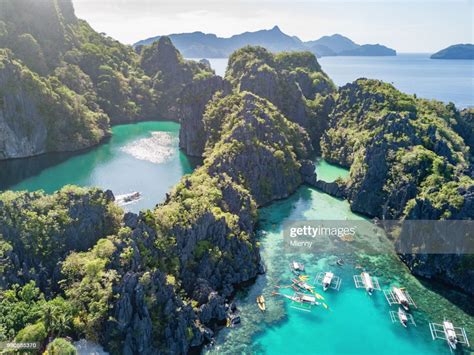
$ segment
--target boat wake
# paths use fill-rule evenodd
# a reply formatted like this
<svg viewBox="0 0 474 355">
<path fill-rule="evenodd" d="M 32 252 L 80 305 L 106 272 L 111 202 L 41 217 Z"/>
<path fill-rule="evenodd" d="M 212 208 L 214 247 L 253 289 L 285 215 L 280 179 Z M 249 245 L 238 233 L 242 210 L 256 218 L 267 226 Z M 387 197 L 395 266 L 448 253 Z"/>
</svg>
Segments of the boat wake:
<svg viewBox="0 0 474 355">
<path fill-rule="evenodd" d="M 121 151 L 131 155 L 135 158 L 141 160 L 148 161 L 155 164 L 161 164 L 170 160 L 174 155 L 176 150 L 177 138 L 166 132 L 152 132 L 150 137 L 140 139 L 132 142 L 121 148 Z"/>
</svg>

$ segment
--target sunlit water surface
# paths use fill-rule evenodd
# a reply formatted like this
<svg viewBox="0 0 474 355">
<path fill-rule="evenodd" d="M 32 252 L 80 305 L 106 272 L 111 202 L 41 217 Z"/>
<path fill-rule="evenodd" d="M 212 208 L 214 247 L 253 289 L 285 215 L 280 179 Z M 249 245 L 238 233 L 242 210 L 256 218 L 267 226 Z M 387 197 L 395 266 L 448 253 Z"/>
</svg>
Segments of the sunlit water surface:
<svg viewBox="0 0 474 355">
<path fill-rule="evenodd" d="M 431 60 L 428 53 L 414 54 L 402 53 L 396 56 L 390 57 L 324 57 L 318 59 L 323 69 L 335 83 L 336 85 L 341 86 L 362 77 L 382 80 L 394 84 L 399 90 L 425 98 L 440 100 L 446 102 L 453 102 L 460 108 L 474 106 L 474 60 Z M 209 60 L 216 73 L 223 76 L 227 65 L 227 58 L 211 58 Z"/>
<path fill-rule="evenodd" d="M 112 137 L 108 142 L 78 154 L 48 154 L 37 157 L 0 162 L 0 189 L 25 190 L 33 191 L 41 189 L 49 193 L 55 191 L 68 184 L 73 184 L 81 186 L 93 186 L 112 190 L 116 196 L 137 191 L 143 196 L 139 200 L 124 206 L 126 210 L 137 212 L 145 208 L 152 208 L 158 203 L 163 201 L 165 196 L 184 174 L 191 172 L 193 167 L 187 156 L 179 150 L 178 144 L 179 124 L 172 122 L 145 122 L 116 126 L 112 127 Z"/>
</svg>

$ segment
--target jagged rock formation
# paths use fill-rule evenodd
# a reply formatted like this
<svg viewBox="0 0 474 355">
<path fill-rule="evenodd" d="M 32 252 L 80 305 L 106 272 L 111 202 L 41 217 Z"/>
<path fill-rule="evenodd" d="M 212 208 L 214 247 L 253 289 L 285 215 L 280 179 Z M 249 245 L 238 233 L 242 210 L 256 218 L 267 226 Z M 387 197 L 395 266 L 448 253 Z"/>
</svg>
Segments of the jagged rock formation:
<svg viewBox="0 0 474 355">
<path fill-rule="evenodd" d="M 186 86 L 181 93 L 180 98 L 180 109 L 181 123 L 179 139 L 179 146 L 189 155 L 199 157 L 203 155 L 206 142 L 206 135 L 203 118 L 206 106 L 215 94 L 219 92 L 223 95 L 228 95 L 231 91 L 231 86 L 227 81 L 218 76 L 210 76 L 201 78 Z"/>
<path fill-rule="evenodd" d="M 189 176 L 185 177 L 173 190 L 165 203 L 153 212 L 138 216 L 127 214 L 124 220 L 131 233 L 128 238 L 134 251 L 129 267 L 115 288 L 120 296 L 112 308 L 112 321 L 107 322 L 105 337 L 109 350 L 148 353 L 164 352 L 183 353 L 209 339 L 213 333 L 212 328 L 225 320 L 228 309 L 224 302 L 234 293 L 234 286 L 253 279 L 260 270 L 260 258 L 253 230 L 256 219 L 256 207 L 273 199 L 283 197 L 294 191 L 303 180 L 299 172 L 310 147 L 308 136 L 295 124 L 290 122 L 267 101 L 249 93 L 243 93 L 224 97 L 211 103 L 204 119 L 207 135 L 204 165 Z M 189 300 L 185 302 L 177 290 L 183 290 Z M 253 183 L 267 179 L 266 187 Z M 241 164 L 254 167 L 261 167 L 254 169 L 243 169 Z M 269 180 L 268 177 L 280 174 L 282 178 Z"/>
<path fill-rule="evenodd" d="M 17 61 L 9 50 L 0 50 L 0 159 L 25 157 L 51 151 L 65 151 L 82 149 L 99 143 L 102 139 L 110 134 L 108 117 L 101 112 L 94 112 L 87 105 L 86 100 L 74 92 L 66 90 L 56 83 L 40 77 L 32 72 Z"/>
<path fill-rule="evenodd" d="M 185 353 L 209 340 L 225 320 L 232 308 L 227 304 L 238 286 L 255 278 L 262 269 L 254 230 L 258 206 L 289 195 L 303 182 L 315 183 L 314 165 L 306 159 L 312 150 L 308 135 L 300 126 L 290 121 L 269 102 L 250 93 L 245 92 L 216 98 L 208 106 L 204 120 L 206 139 L 203 166 L 184 178 L 172 191 L 165 202 L 153 211 L 125 215 L 120 230 L 117 223 L 122 214 L 112 203 L 113 195 L 94 190 L 66 188 L 52 196 L 36 193 L 8 193 L 1 195 L 0 262 L 3 277 L 0 292 L 12 292 L 19 297 L 28 292 L 38 295 L 31 299 L 30 309 L 45 309 L 28 315 L 28 323 L 41 330 L 40 344 L 55 331 L 46 313 L 52 307 L 65 317 L 62 332 L 75 338 L 85 338 L 101 343 L 111 353 Z M 22 334 L 30 330 L 24 321 L 11 323 L 7 317 L 7 334 Z M 0 304 L 0 320 L 6 317 L 10 306 Z M 25 274 L 15 275 L 20 268 Z M 24 286 L 19 290 L 14 282 Z M 60 291 L 53 285 L 62 285 Z"/>
<path fill-rule="evenodd" d="M 140 57 L 132 48 L 96 32 L 84 21 L 75 18 L 71 0 L 50 0 L 42 1 L 20 0 L 7 0 L 0 3 L 0 48 L 7 48 L 11 51 L 1 51 L 1 61 L 16 64 L 16 74 L 12 74 L 12 66 L 1 65 L 0 118 L 0 159 L 24 157 L 54 151 L 72 151 L 95 145 L 108 135 L 110 124 L 114 124 L 149 119 L 184 120 L 189 111 L 191 116 L 203 110 L 203 99 L 187 97 L 192 107 L 185 106 L 182 115 L 180 101 L 183 88 L 205 78 L 212 78 L 213 73 L 207 64 L 184 60 L 168 39 L 164 37 L 154 45 L 142 48 Z M 29 93 L 20 87 L 34 83 Z"/>
<path fill-rule="evenodd" d="M 471 168 L 474 162 L 474 108 L 469 108 L 461 111 L 459 115 L 453 128 L 463 139 L 465 143 L 469 148 L 471 164 Z M 474 170 L 471 169 L 471 177 L 474 177 Z"/>
<path fill-rule="evenodd" d="M 120 212 L 115 211 L 112 204 L 114 197 L 110 191 L 103 192 L 96 189 L 86 189 L 75 187 L 66 187 L 52 195 L 46 195 L 41 192 L 21 193 L 7 192 L 0 194 L 0 253 L 4 252 L 0 258 L 0 289 L 4 289 L 16 284 L 22 285 L 32 280 L 45 292 L 58 289 L 59 273 L 60 267 L 59 263 L 71 250 L 84 251 L 92 247 L 99 239 L 115 232 L 119 225 Z"/>
<path fill-rule="evenodd" d="M 341 88 L 335 108 L 331 116 L 331 125 L 323 137 L 321 144 L 324 158 L 351 168 L 351 178 L 348 184 L 352 210 L 371 216 L 388 219 L 403 217 L 406 204 L 419 193 L 423 180 L 431 187 L 441 188 L 434 181 L 446 181 L 462 179 L 462 172 L 468 170 L 468 150 L 461 137 L 455 133 L 449 122 L 456 122 L 458 114 L 454 107 L 424 100 L 419 100 L 401 93 L 388 84 L 373 80 L 362 79 Z"/>
<path fill-rule="evenodd" d="M 159 107 L 159 112 L 160 118 L 170 120 L 179 120 L 182 116 L 179 110 L 179 100 L 185 87 L 192 84 L 194 78 L 198 79 L 212 77 L 215 73 L 205 64 L 192 61 L 186 61 L 176 49 L 167 37 L 161 37 L 160 40 L 148 47 L 144 47 L 141 52 L 140 65 L 148 76 L 152 77 L 153 84 L 153 88 L 159 92 L 156 105 Z"/>
<path fill-rule="evenodd" d="M 332 107 L 333 99 L 331 95 L 335 90 L 333 83 L 322 70 L 315 56 L 309 52 L 285 52 L 275 55 L 260 47 L 245 47 L 231 54 L 225 78 L 229 80 L 237 91 L 249 91 L 269 100 L 291 120 L 307 130 L 310 136 L 315 149 L 319 151 L 319 141 L 322 133 L 326 127 L 329 113 Z"/>
<path fill-rule="evenodd" d="M 309 177 L 307 171 L 308 157 L 312 152 L 312 147 L 306 132 L 298 125 L 290 122 L 273 106 L 265 100 L 244 91 L 241 95 L 235 95 L 224 98 L 208 108 L 204 119 L 206 132 L 208 136 L 207 140 L 205 157 L 209 166 L 210 173 L 217 175 L 225 174 L 230 176 L 233 180 L 247 187 L 259 206 L 263 205 L 275 199 L 280 199 L 286 197 L 298 187 L 304 180 L 301 171 L 305 171 L 305 179 L 315 178 L 314 165 L 309 163 L 312 169 Z M 226 138 L 219 142 L 222 136 Z"/>
<path fill-rule="evenodd" d="M 326 159 L 351 168 L 351 175 L 346 187 L 352 210 L 380 219 L 416 219 L 427 220 L 450 219 L 472 219 L 474 215 L 472 192 L 473 181 L 470 176 L 469 149 L 462 137 L 454 131 L 469 124 L 469 117 L 467 113 L 460 114 L 453 105 L 445 105 L 439 102 L 422 100 L 401 93 L 390 85 L 374 80 L 360 79 L 341 88 L 331 118 L 330 128 L 326 132 L 321 143 L 323 155 Z M 459 287 L 469 293 L 472 289 L 460 280 L 472 282 L 473 274 L 459 269 L 456 265 L 469 264 L 469 255 L 403 255 L 404 259 L 416 275 L 437 279 Z M 463 133 L 463 137 L 470 138 L 469 133 Z"/>
<path fill-rule="evenodd" d="M 340 199 L 347 198 L 347 194 L 346 192 L 345 185 L 341 182 L 336 181 L 334 182 L 327 182 L 320 180 L 318 180 L 314 185 L 314 187 L 330 195 Z"/>
</svg>

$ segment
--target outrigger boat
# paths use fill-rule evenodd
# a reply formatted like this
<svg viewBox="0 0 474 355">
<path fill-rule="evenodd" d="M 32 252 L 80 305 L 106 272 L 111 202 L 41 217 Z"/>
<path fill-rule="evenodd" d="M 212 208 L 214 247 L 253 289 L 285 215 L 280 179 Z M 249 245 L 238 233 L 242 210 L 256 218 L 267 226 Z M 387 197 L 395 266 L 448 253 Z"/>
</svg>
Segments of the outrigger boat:
<svg viewBox="0 0 474 355">
<path fill-rule="evenodd" d="M 316 297 L 302 293 L 298 292 L 296 292 L 292 295 L 288 295 L 283 293 L 273 292 L 273 295 L 278 295 L 290 300 L 291 301 L 297 305 L 297 306 L 292 305 L 292 309 L 293 308 L 299 309 L 305 311 L 310 311 L 313 306 L 320 306 L 321 302 L 316 301 Z"/>
<path fill-rule="evenodd" d="M 398 304 L 403 307 L 405 311 L 409 311 L 410 310 L 410 306 L 414 306 L 416 309 L 416 304 L 408 293 L 404 288 L 394 287 L 392 287 L 392 290 L 384 290 L 384 294 L 389 304 L 389 305 Z"/>
<path fill-rule="evenodd" d="M 141 196 L 140 192 L 132 192 L 132 193 L 120 195 L 117 196 L 116 200 L 117 204 L 122 205 L 135 201 L 141 198 Z"/>
<path fill-rule="evenodd" d="M 403 309 L 399 307 L 398 312 L 398 317 L 402 326 L 407 327 L 408 319 L 407 315 Z"/>
<path fill-rule="evenodd" d="M 368 294 L 372 295 L 373 291 L 376 290 L 381 290 L 378 280 L 376 277 L 372 277 L 369 273 L 365 272 L 362 272 L 361 275 L 355 275 L 353 276 L 356 288 L 365 288 Z"/>
<path fill-rule="evenodd" d="M 326 291 L 330 288 L 334 289 L 338 291 L 339 291 L 340 287 L 342 281 L 340 277 L 334 275 L 334 273 L 330 272 L 320 272 L 316 277 L 314 282 L 318 285 L 322 286 L 324 291 Z"/>
<path fill-rule="evenodd" d="M 301 280 L 295 279 L 290 280 L 292 281 L 294 286 L 301 289 L 305 291 L 312 292 L 314 288 L 314 286 L 312 286 L 305 282 Z"/>
<path fill-rule="evenodd" d="M 259 308 L 262 312 L 265 312 L 266 308 L 265 300 L 263 295 L 259 295 L 258 297 L 257 295 L 256 301 Z"/>
<path fill-rule="evenodd" d="M 326 291 L 330 286 L 332 282 L 334 275 L 332 272 L 326 272 L 326 273 L 322 282 L 323 286 L 323 290 Z"/>
<path fill-rule="evenodd" d="M 393 287 L 393 291 L 395 294 L 400 303 L 401 306 L 407 311 L 409 311 L 409 302 L 406 296 L 402 291 L 402 290 L 396 287 Z"/>
<path fill-rule="evenodd" d="M 290 264 L 290 268 L 295 275 L 300 275 L 300 274 L 305 272 L 305 268 L 304 264 L 294 261 L 293 260 Z"/>
<path fill-rule="evenodd" d="M 464 328 L 454 326 L 453 323 L 445 319 L 442 324 L 432 323 L 429 324 L 433 340 L 437 339 L 441 339 L 446 340 L 451 351 L 456 350 L 458 344 L 468 345 L 466 346 L 470 347 L 467 335 Z"/>
<path fill-rule="evenodd" d="M 458 339 L 452 323 L 448 321 L 444 321 L 443 324 L 445 331 L 448 344 L 453 350 L 456 350 Z"/>
</svg>

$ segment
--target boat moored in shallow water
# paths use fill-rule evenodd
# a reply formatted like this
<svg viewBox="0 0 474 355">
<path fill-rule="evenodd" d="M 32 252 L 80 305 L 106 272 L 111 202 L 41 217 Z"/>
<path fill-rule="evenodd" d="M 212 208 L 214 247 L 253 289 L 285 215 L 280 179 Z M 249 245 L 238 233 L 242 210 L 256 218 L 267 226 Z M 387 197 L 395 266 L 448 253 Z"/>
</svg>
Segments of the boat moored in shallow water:
<svg viewBox="0 0 474 355">
<path fill-rule="evenodd" d="M 309 284 L 302 280 L 296 279 L 296 278 L 291 280 L 296 288 L 298 288 L 304 291 L 312 292 L 314 288 L 314 286 L 309 285 Z"/>
<path fill-rule="evenodd" d="M 290 264 L 290 268 L 292 272 L 296 275 L 300 275 L 300 274 L 305 272 L 305 268 L 304 264 L 299 262 L 293 261 Z"/>
<path fill-rule="evenodd" d="M 456 350 L 458 339 L 452 323 L 448 321 L 443 321 L 443 326 L 445 330 L 446 338 L 449 346 L 454 350 Z"/>
<path fill-rule="evenodd" d="M 398 311 L 398 317 L 400 321 L 401 324 L 405 327 L 407 327 L 408 319 L 407 315 L 403 309 L 399 308 Z"/>
<path fill-rule="evenodd" d="M 389 304 L 389 305 L 398 304 L 403 307 L 406 311 L 410 311 L 410 306 L 412 306 L 416 308 L 416 304 L 415 303 L 409 294 L 406 290 L 407 289 L 396 287 L 392 287 L 392 289 L 390 290 L 384 290 L 384 294 Z"/>
<path fill-rule="evenodd" d="M 377 278 L 372 276 L 367 272 L 363 271 L 360 275 L 354 275 L 353 277 L 356 288 L 365 288 L 368 294 L 372 295 L 373 291 L 376 290 L 381 290 L 379 283 Z"/>
<path fill-rule="evenodd" d="M 393 311 L 389 312 L 391 317 L 392 323 L 399 322 L 403 327 L 407 328 L 409 323 L 415 326 L 416 326 L 416 324 L 412 315 L 408 313 L 407 313 L 400 307 L 399 307 L 397 312 Z"/>
<path fill-rule="evenodd" d="M 429 323 L 431 333 L 433 340 L 439 339 L 446 340 L 451 351 L 452 350 L 456 350 L 458 344 L 467 345 L 465 346 L 470 347 L 467 335 L 464 328 L 460 327 L 455 327 L 451 321 L 444 319 L 443 324 L 433 323 Z"/>
<path fill-rule="evenodd" d="M 326 291 L 330 288 L 334 289 L 339 292 L 340 286 L 342 281 L 341 278 L 335 275 L 331 272 L 319 272 L 314 281 L 316 285 L 320 285 L 322 286 L 324 291 Z"/>
<path fill-rule="evenodd" d="M 290 300 L 299 306 L 305 306 L 307 307 L 318 306 L 322 304 L 316 300 L 316 297 L 302 293 L 298 292 L 296 292 L 292 295 L 288 295 L 283 293 L 274 292 L 273 295 L 278 295 Z M 296 308 L 301 309 L 306 311 L 307 310 L 311 310 L 307 308 L 293 307 Z"/>
<path fill-rule="evenodd" d="M 330 286 L 332 282 L 334 275 L 332 272 L 326 272 L 325 274 L 322 282 L 323 286 L 323 290 L 326 291 Z"/>
</svg>

